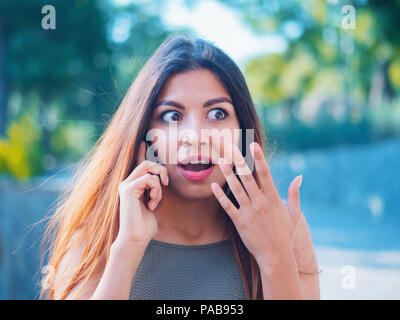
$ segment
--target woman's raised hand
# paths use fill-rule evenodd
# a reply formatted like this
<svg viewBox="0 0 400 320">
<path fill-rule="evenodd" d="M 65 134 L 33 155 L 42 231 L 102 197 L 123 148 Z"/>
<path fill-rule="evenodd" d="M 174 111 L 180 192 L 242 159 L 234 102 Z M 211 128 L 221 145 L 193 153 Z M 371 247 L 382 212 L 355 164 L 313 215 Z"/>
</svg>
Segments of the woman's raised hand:
<svg viewBox="0 0 400 320">
<path fill-rule="evenodd" d="M 168 177 L 167 168 L 160 164 L 145 159 L 146 149 L 146 144 L 142 140 L 139 150 L 137 166 L 124 181 L 121 182 L 118 187 L 120 200 L 120 224 L 117 238 L 124 242 L 127 241 L 135 243 L 143 243 L 147 244 L 154 236 L 158 231 L 158 222 L 153 212 L 156 207 L 162 198 L 162 192 L 161 183 L 168 186 Z M 143 200 L 145 190 L 150 190 L 149 196 L 150 198 L 147 207 Z"/>
<path fill-rule="evenodd" d="M 296 229 L 302 215 L 300 207 L 299 192 L 301 177 L 296 177 L 289 186 L 287 206 L 280 197 L 274 183 L 267 163 L 259 144 L 251 143 L 250 149 L 255 162 L 255 170 L 260 182 L 259 187 L 236 144 L 232 146 L 232 159 L 243 185 L 239 181 L 229 164 L 221 158 L 219 164 L 228 184 L 240 207 L 238 209 L 225 194 L 220 186 L 215 183 L 210 184 L 213 192 L 221 205 L 233 221 L 244 244 L 256 259 L 259 265 L 276 266 L 288 259 L 292 254 Z"/>
</svg>

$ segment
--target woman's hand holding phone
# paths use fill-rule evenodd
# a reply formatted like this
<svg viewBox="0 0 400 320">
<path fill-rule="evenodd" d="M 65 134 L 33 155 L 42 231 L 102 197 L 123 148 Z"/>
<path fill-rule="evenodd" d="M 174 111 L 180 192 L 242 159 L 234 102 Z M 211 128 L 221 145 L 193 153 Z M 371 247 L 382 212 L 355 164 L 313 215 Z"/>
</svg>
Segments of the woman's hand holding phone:
<svg viewBox="0 0 400 320">
<path fill-rule="evenodd" d="M 137 166 L 125 180 L 121 182 L 118 188 L 120 199 L 120 224 L 117 239 L 123 242 L 148 244 L 158 231 L 158 222 L 153 212 L 156 207 L 162 198 L 162 192 L 161 183 L 168 186 L 168 175 L 166 167 L 158 163 L 146 160 L 146 143 L 142 140 L 139 150 Z M 150 190 L 149 197 L 150 199 L 146 207 L 144 196 L 146 190 Z"/>
</svg>

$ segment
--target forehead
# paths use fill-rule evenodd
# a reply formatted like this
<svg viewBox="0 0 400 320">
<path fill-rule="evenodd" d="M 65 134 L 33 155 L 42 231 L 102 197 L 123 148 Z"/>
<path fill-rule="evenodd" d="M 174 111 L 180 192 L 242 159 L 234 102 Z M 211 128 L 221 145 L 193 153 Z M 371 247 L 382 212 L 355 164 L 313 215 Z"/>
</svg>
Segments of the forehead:
<svg viewBox="0 0 400 320">
<path fill-rule="evenodd" d="M 224 86 L 214 74 L 207 69 L 199 69 L 171 75 L 165 83 L 158 97 L 157 101 L 165 99 L 177 100 L 182 102 L 187 101 L 192 101 L 197 100 L 202 103 L 206 100 L 217 97 L 230 97 Z"/>
</svg>

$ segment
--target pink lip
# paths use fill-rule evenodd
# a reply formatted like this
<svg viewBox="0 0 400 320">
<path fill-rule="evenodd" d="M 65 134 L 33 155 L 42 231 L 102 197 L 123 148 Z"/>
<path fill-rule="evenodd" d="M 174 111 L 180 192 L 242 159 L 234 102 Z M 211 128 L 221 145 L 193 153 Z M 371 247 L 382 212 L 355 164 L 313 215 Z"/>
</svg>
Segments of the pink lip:
<svg viewBox="0 0 400 320">
<path fill-rule="evenodd" d="M 180 166 L 178 166 L 179 169 L 184 177 L 190 180 L 194 181 L 198 181 L 206 179 L 211 173 L 213 170 L 215 166 L 216 165 L 212 165 L 211 167 L 205 170 L 200 171 L 196 171 L 186 170 Z"/>
</svg>

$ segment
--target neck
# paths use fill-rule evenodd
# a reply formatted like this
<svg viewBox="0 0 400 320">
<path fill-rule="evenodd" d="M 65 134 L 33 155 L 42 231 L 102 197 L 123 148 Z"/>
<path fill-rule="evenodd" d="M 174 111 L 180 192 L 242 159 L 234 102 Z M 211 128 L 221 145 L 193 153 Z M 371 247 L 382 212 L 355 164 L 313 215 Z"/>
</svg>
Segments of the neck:
<svg viewBox="0 0 400 320">
<path fill-rule="evenodd" d="M 159 203 L 154 212 L 158 222 L 158 232 L 154 239 L 167 242 L 176 243 L 196 244 L 217 242 L 227 238 L 226 233 L 225 219 L 218 206 L 218 201 L 213 195 L 208 198 L 200 199 L 192 199 L 181 197 L 168 187 L 162 186 L 163 199 Z"/>
</svg>

